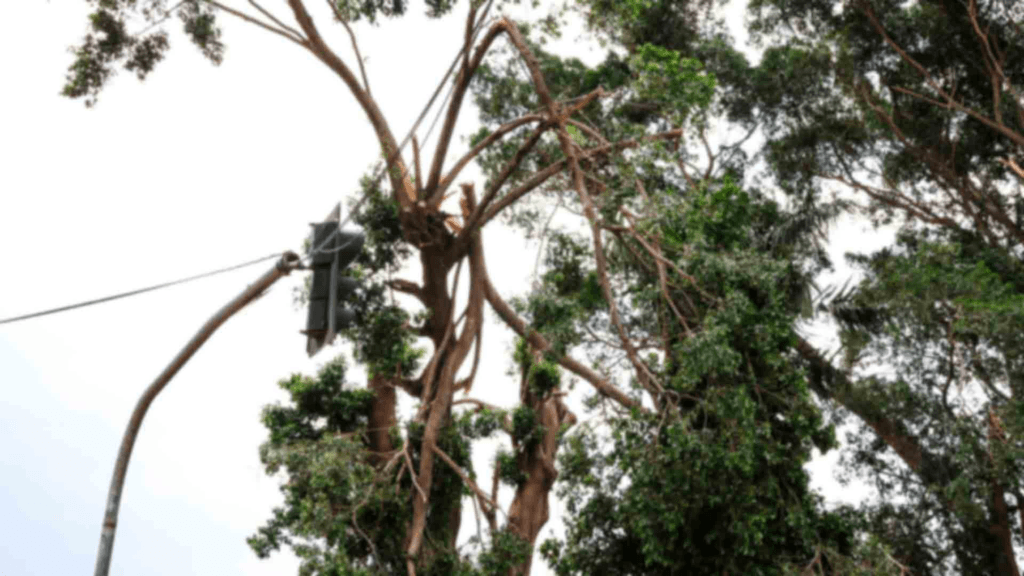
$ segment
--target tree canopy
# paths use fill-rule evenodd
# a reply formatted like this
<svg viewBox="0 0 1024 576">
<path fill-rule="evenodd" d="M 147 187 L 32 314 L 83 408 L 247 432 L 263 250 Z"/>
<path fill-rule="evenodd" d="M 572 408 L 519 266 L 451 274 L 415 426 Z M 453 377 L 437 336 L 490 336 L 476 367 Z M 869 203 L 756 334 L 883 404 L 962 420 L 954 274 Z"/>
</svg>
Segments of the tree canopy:
<svg viewBox="0 0 1024 576">
<path fill-rule="evenodd" d="M 341 335 L 369 376 L 364 384 L 348 380 L 345 360 L 330 360 L 316 376 L 293 375 L 279 382 L 291 400 L 263 411 L 268 437 L 258 453 L 268 475 L 282 474 L 284 502 L 248 541 L 260 558 L 287 546 L 302 560 L 300 574 L 529 574 L 535 549 L 556 574 L 926 575 L 1019 573 L 1014 547 L 1023 545 L 1021 350 L 1016 329 L 1024 312 L 1019 185 L 1024 178 L 1024 75 L 1019 5 L 993 0 L 856 1 L 750 0 L 749 29 L 764 51 L 755 64 L 729 38 L 717 3 L 704 0 L 577 0 L 534 22 L 500 17 L 504 2 L 471 0 L 456 70 L 433 160 L 422 159 L 414 137 L 412 162 L 373 99 L 361 60 L 357 72 L 326 44 L 316 22 L 343 25 L 359 52 L 349 22 L 401 17 L 407 3 L 331 0 L 315 15 L 303 0 L 239 8 L 211 0 L 93 0 L 88 32 L 74 53 L 63 94 L 92 106 L 117 66 L 146 78 L 169 50 L 167 22 L 177 17 L 191 41 L 215 64 L 226 54 L 218 18 L 236 17 L 307 50 L 345 83 L 375 129 L 388 180 L 364 176 L 352 210 L 368 238 L 354 268 L 360 280 L 355 323 Z M 833 268 L 826 249 L 827 225 L 845 212 L 902 224 L 896 244 L 876 254 L 849 254 L 864 280 L 814 296 L 817 277 Z M 498 219 L 545 244 L 542 274 L 527 293 L 509 294 L 491 282 L 483 249 L 488 225 Z M 498 407 L 471 395 L 480 359 L 484 309 L 491 309 L 517 337 L 509 378 L 519 383 L 518 404 Z M 837 424 L 859 426 L 843 450 L 842 470 L 872 480 L 884 500 L 853 506 L 826 506 L 803 467 L 815 453 L 838 449 Z M 594 67 L 545 49 L 570 17 L 584 23 L 607 53 Z M 444 163 L 466 96 L 472 96 L 483 125 L 454 164 Z M 806 322 L 823 318 L 838 321 L 843 346 L 838 364 L 801 335 Z M 540 540 L 553 496 L 566 503 L 565 537 Z M 484 437 L 502 441 L 491 470 L 474 470 L 470 455 Z M 463 506 L 472 506 L 487 524 L 467 541 L 461 526 Z M 486 182 L 453 184 L 471 160 L 479 164 Z M 455 17 L 456 2 L 427 2 L 429 17 Z M 574 215 L 577 228 L 551 227 L 552 209 Z M 415 400 L 413 412 L 399 413 L 399 394 Z M 514 494 L 506 510 L 497 501 L 501 485 Z M 458 214 L 444 211 L 449 194 L 458 194 Z M 422 265 L 419 280 L 405 272 L 413 257 Z M 835 184 L 854 198 L 826 198 Z M 455 298 L 462 279 L 470 286 L 464 303 Z M 126 23 L 141 20 L 147 26 L 134 35 Z"/>
</svg>

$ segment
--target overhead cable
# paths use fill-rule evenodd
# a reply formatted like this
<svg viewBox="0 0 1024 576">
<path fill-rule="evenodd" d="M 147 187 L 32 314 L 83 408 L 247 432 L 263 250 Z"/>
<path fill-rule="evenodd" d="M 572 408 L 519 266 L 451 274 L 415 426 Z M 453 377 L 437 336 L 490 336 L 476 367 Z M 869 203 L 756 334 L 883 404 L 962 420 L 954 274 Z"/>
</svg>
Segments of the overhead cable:
<svg viewBox="0 0 1024 576">
<path fill-rule="evenodd" d="M 4 324 L 48 315 L 103 303 L 165 288 L 224 273 L 280 257 L 282 253 L 275 253 L 263 257 L 227 267 L 180 279 L 105 297 L 33 313 L 13 317 L 0 320 L 0 324 Z"/>
</svg>

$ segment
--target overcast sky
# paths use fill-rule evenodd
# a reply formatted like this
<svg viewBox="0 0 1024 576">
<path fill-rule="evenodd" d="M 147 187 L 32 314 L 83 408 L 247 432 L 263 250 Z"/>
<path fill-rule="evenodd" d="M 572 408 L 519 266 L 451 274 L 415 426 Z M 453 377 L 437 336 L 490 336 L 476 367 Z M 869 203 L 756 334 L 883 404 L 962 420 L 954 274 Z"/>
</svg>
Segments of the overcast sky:
<svg viewBox="0 0 1024 576">
<path fill-rule="evenodd" d="M 86 2 L 10 2 L 0 36 L 5 89 L 0 92 L 0 247 L 0 319 L 179 278 L 300 246 L 311 222 L 321 219 L 337 201 L 350 197 L 379 149 L 367 120 L 342 82 L 309 54 L 281 39 L 225 18 L 226 58 L 220 67 L 211 66 L 172 26 L 172 52 L 144 84 L 120 73 L 91 110 L 58 95 L 70 59 L 66 48 L 80 39 L 86 23 Z M 139 395 L 207 318 L 266 269 L 268 264 L 125 300 L 0 327 L 0 543 L 0 576 L 92 574 L 110 475 L 124 427 Z M 285 399 L 275 382 L 294 372 L 313 373 L 332 351 L 307 359 L 302 335 L 306 315 L 290 301 L 301 274 L 293 274 L 221 328 L 176 377 L 150 408 L 136 444 L 123 493 L 111 574 L 294 574 L 298 561 L 287 551 L 260 562 L 244 542 L 281 502 L 276 480 L 263 475 L 256 449 L 266 436 L 258 416 L 263 405 Z M 465 1 L 448 18 L 429 22 L 415 0 L 408 16 L 373 28 L 355 25 L 374 95 L 399 139 L 409 129 L 462 43 Z M 494 223 L 483 235 L 492 279 L 506 297 L 524 292 L 537 248 Z M 488 313 L 483 361 L 472 395 L 509 407 L 518 396 L 517 381 L 505 376 L 512 335 Z M 833 254 L 881 245 L 886 239 L 848 221 L 834 233 Z M 836 488 L 825 459 L 812 465 L 814 481 L 832 502 L 857 498 Z M 341 56 L 354 65 L 346 36 L 323 19 L 322 29 Z M 603 54 L 567 35 L 566 50 L 592 64 Z M 477 128 L 476 110 L 467 99 L 456 133 L 465 135 Z M 490 450 L 476 451 L 477 471 L 488 463 Z M 456 137 L 448 158 L 461 156 L 466 146 Z M 561 507 L 554 503 L 549 528 L 557 528 Z M 474 166 L 459 179 L 482 183 Z"/>
</svg>

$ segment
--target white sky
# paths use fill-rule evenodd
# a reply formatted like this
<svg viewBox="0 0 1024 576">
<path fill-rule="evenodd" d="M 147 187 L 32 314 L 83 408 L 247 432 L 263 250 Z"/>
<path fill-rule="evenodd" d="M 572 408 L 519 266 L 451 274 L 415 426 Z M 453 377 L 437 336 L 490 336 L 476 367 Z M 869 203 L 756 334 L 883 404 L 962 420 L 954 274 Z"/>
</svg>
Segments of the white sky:
<svg viewBox="0 0 1024 576">
<path fill-rule="evenodd" d="M 350 196 L 379 151 L 368 122 L 342 82 L 314 58 L 288 42 L 225 18 L 227 53 L 222 67 L 213 67 L 179 34 L 172 34 L 172 52 L 145 84 L 120 73 L 91 111 L 58 95 L 70 56 L 65 50 L 85 31 L 85 2 L 11 2 L 0 27 L 4 88 L 0 93 L 0 246 L 4 246 L 0 288 L 0 319 L 174 279 L 300 246 L 311 222 L 321 219 L 337 201 Z M 92 573 L 110 474 L 124 427 L 141 391 L 211 314 L 269 266 L 261 266 L 108 304 L 0 327 L 0 564 L 0 576 Z M 291 305 L 292 289 L 302 278 L 296 273 L 223 326 L 184 368 L 151 406 L 136 444 L 125 483 L 111 574 L 294 574 L 298 561 L 285 551 L 261 562 L 244 543 L 281 500 L 276 480 L 264 476 L 256 453 L 266 434 L 258 418 L 263 405 L 285 399 L 275 382 L 297 371 L 312 373 L 332 352 L 308 360 L 302 335 L 306 312 Z M 429 22 L 415 0 L 410 15 L 375 28 L 355 25 L 374 94 L 398 138 L 404 136 L 461 45 L 466 2 L 460 2 L 453 16 Z M 491 277 L 506 297 L 524 292 L 537 248 L 493 223 L 483 235 Z M 505 376 L 511 333 L 488 314 L 483 361 L 472 396 L 511 407 L 518 382 Z M 870 250 L 888 240 L 848 221 L 832 236 L 841 278 L 848 273 L 838 257 L 845 249 Z M 831 501 L 857 499 L 829 478 L 830 458 L 812 464 L 815 482 Z M 341 56 L 354 66 L 346 35 L 321 17 L 321 28 Z M 456 132 L 467 135 L 477 127 L 476 110 L 468 97 Z M 568 51 L 590 62 L 603 56 L 566 35 Z M 477 473 L 485 474 L 491 451 L 477 449 Z M 466 146 L 455 138 L 449 160 L 462 155 Z M 476 531 L 469 511 L 463 534 Z M 551 528 L 562 508 L 553 502 Z M 476 178 L 475 165 L 459 181 Z M 535 564 L 535 574 L 548 573 L 542 562 Z"/>
</svg>

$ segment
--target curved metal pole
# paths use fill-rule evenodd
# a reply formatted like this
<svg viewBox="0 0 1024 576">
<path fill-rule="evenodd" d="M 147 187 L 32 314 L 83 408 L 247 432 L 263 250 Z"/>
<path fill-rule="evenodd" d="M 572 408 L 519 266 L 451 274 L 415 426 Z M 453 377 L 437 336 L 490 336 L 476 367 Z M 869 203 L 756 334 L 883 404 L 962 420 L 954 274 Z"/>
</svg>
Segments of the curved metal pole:
<svg viewBox="0 0 1024 576">
<path fill-rule="evenodd" d="M 140 397 L 129 421 L 121 443 L 109 490 L 94 576 L 107 576 L 109 570 L 122 490 L 129 460 L 135 440 L 145 414 L 154 399 L 170 380 L 220 325 L 246 305 L 263 294 L 273 283 L 299 266 L 299 255 L 289 251 L 284 253 L 274 267 L 263 275 L 208 320 Z"/>
</svg>

